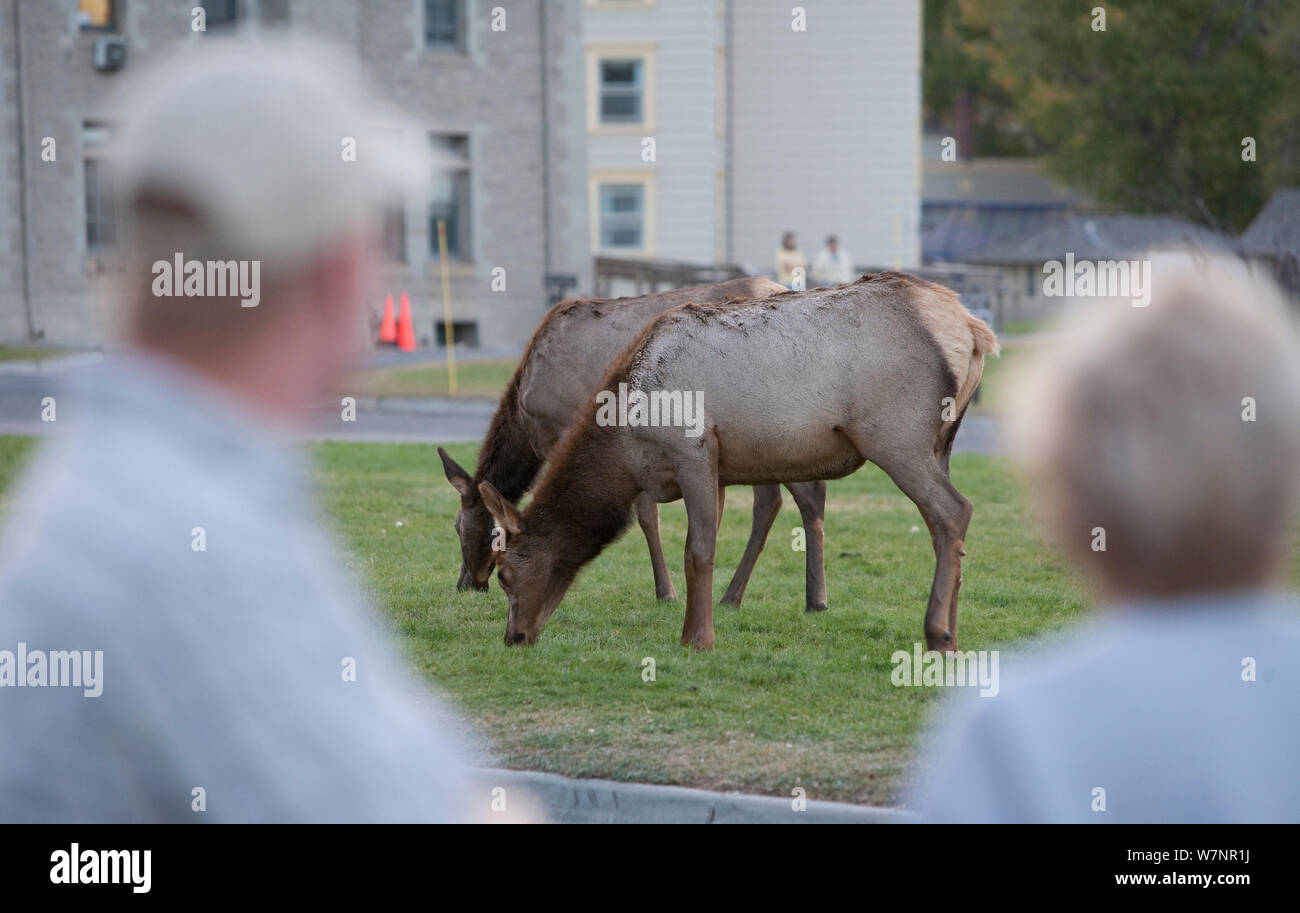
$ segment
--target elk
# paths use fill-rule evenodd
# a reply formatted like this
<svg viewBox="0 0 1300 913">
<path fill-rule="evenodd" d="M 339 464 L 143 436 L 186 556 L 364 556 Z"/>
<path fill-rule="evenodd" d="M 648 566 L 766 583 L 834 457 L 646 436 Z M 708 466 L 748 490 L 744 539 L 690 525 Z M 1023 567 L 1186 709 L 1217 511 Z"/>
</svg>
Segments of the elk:
<svg viewBox="0 0 1300 913">
<path fill-rule="evenodd" d="M 662 502 L 683 498 L 688 517 L 685 563 L 687 598 L 681 644 L 703 649 L 713 648 L 712 577 L 722 489 L 731 484 L 759 485 L 844 477 L 871 460 L 918 506 L 930 533 L 937 562 L 923 627 L 929 650 L 957 651 L 957 599 L 965 537 L 974 507 L 949 481 L 949 460 L 954 437 L 982 374 L 985 355 L 998 353 L 997 339 L 987 325 L 970 314 L 951 289 L 901 273 L 883 272 L 835 287 L 785 293 L 725 306 L 687 302 L 659 315 L 609 369 L 603 388 L 699 391 L 704 396 L 703 434 L 688 438 L 680 427 L 599 423 L 593 402 L 552 454 L 548 470 L 522 513 L 487 481 L 478 485 L 485 504 L 506 535 L 506 548 L 496 553 L 498 576 L 509 603 L 505 644 L 534 643 L 580 570 L 625 530 L 629 505 L 642 496 Z"/>
<path fill-rule="evenodd" d="M 461 498 L 455 526 L 463 553 L 458 588 L 487 590 L 493 565 L 492 540 L 493 520 L 478 490 L 487 481 L 507 503 L 516 504 L 532 486 L 545 460 L 571 425 L 586 412 L 612 360 L 632 343 L 651 321 L 669 308 L 692 300 L 726 308 L 728 300 L 748 300 L 786 291 L 781 285 L 762 278 L 740 278 L 708 286 L 698 286 L 630 298 L 608 299 L 569 299 L 553 306 L 535 331 L 493 417 L 472 476 L 438 447 L 446 476 Z M 787 483 L 798 507 L 807 533 L 805 611 L 827 609 L 823 559 L 824 481 Z M 739 606 L 758 555 L 783 503 L 778 485 L 761 485 L 754 489 L 752 530 L 743 556 L 722 601 L 726 604 Z M 633 507 L 649 548 L 657 598 L 676 599 L 659 536 L 657 501 L 647 496 L 634 498 Z"/>
</svg>

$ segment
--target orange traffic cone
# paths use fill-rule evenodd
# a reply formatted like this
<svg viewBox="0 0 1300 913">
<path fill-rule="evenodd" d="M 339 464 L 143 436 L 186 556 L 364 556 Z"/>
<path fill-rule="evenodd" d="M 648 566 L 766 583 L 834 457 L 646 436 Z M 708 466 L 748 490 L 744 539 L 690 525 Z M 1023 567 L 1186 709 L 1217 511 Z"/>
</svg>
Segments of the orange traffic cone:
<svg viewBox="0 0 1300 913">
<path fill-rule="evenodd" d="M 414 351 L 416 347 L 408 295 L 404 291 L 400 297 L 400 308 L 398 321 L 397 340 L 398 348 L 403 351 Z"/>
<path fill-rule="evenodd" d="M 397 328 L 394 316 L 393 300 L 391 294 L 386 296 L 383 316 L 378 340 L 380 344 L 385 343 L 391 344 L 396 343 L 398 339 Z"/>
</svg>

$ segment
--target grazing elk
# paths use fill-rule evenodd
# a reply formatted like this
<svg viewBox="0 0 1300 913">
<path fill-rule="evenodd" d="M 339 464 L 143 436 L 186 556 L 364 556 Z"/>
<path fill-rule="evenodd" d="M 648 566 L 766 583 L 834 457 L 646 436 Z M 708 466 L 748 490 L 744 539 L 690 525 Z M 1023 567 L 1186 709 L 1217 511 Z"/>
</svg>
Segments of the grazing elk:
<svg viewBox="0 0 1300 913">
<path fill-rule="evenodd" d="M 728 299 L 756 299 L 786 290 L 782 286 L 762 278 L 740 278 L 709 286 L 692 287 L 632 298 L 564 300 L 551 308 L 533 335 L 493 417 L 473 477 L 441 448 L 437 449 L 448 480 L 460 495 L 461 506 L 455 523 L 463 559 L 457 588 L 487 590 L 492 568 L 492 520 L 478 489 L 486 481 L 508 502 L 515 505 L 531 487 L 544 462 L 562 436 L 587 410 L 613 360 L 628 347 L 654 318 L 674 306 L 693 301 L 726 308 Z M 826 483 L 797 481 L 786 484 L 799 508 L 808 537 L 806 560 L 806 611 L 826 609 L 822 530 Z M 760 551 L 783 503 L 778 485 L 755 486 L 752 531 L 742 559 L 722 600 L 726 604 L 739 605 Z M 635 512 L 651 554 L 656 595 L 663 600 L 676 598 L 659 538 L 657 501 L 647 496 L 635 498 Z"/>
<path fill-rule="evenodd" d="M 949 458 L 956 431 L 982 374 L 984 357 L 999 350 L 990 327 L 970 314 L 950 289 L 900 273 L 884 272 L 835 287 L 782 294 L 724 307 L 689 302 L 659 316 L 611 367 L 603 388 L 703 392 L 703 434 L 694 438 L 673 426 L 605 425 L 598 421 L 594 402 L 552 454 L 550 467 L 522 514 L 487 481 L 479 485 L 485 503 L 507 535 L 505 551 L 496 553 L 501 584 L 509 600 L 506 644 L 533 643 L 581 568 L 626 528 L 629 505 L 642 496 L 662 502 L 683 497 L 688 516 L 685 562 L 687 604 L 681 643 L 703 649 L 713 647 L 712 575 L 722 487 L 843 477 L 871 460 L 919 507 L 931 535 L 937 562 L 924 625 L 928 648 L 955 652 L 960 561 L 973 506 L 949 482 Z"/>
</svg>

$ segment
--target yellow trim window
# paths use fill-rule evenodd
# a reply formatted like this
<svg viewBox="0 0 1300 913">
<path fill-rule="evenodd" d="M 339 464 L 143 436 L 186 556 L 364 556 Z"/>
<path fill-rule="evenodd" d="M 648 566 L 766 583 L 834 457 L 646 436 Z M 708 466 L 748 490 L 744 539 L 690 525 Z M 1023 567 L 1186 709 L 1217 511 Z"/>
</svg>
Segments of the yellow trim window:
<svg viewBox="0 0 1300 913">
<path fill-rule="evenodd" d="M 655 57 L 653 46 L 645 44 L 621 44 L 617 45 L 596 45 L 587 47 L 587 86 L 588 128 L 590 132 L 615 134 L 653 130 L 655 125 Z"/>
<path fill-rule="evenodd" d="M 79 0 L 78 7 L 78 23 L 81 29 L 96 30 L 111 30 L 115 28 L 115 0 Z"/>
</svg>

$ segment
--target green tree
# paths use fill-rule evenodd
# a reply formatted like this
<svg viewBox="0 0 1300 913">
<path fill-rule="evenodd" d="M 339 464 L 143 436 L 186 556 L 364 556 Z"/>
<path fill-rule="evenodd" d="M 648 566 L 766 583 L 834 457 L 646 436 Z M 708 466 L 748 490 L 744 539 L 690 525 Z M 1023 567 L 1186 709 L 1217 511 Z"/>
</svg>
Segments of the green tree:
<svg viewBox="0 0 1300 913">
<path fill-rule="evenodd" d="M 1030 146 L 1044 152 L 1050 169 L 1068 183 L 1092 194 L 1102 204 L 1130 210 L 1175 213 L 1224 229 L 1241 230 L 1277 186 L 1300 180 L 1300 4 L 1289 0 L 969 0 L 960 4 L 961 26 L 972 39 L 962 51 L 987 65 L 987 80 L 1014 100 L 1014 111 L 1030 132 Z M 1257 162 L 1242 160 L 1242 140 L 1255 138 Z M 1096 29 L 1097 9 L 1105 10 L 1105 31 Z"/>
<path fill-rule="evenodd" d="M 983 51 L 990 37 L 988 28 L 963 14 L 961 0 L 924 0 L 923 107 L 927 124 L 949 131 L 956 138 L 959 157 L 990 156 L 1022 156 L 1030 153 L 1022 127 L 1015 118 L 1013 100 L 1005 88 L 991 79 L 992 62 Z"/>
</svg>

